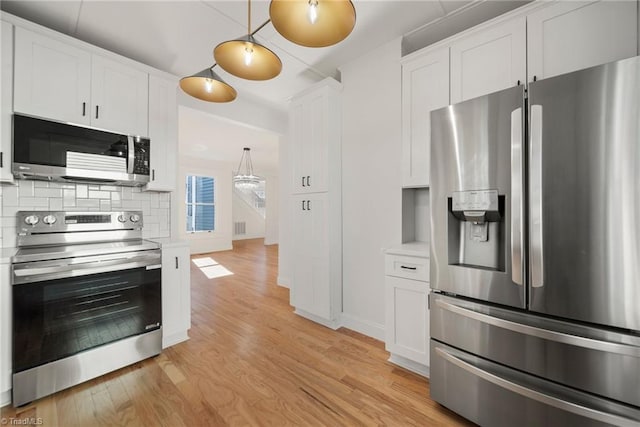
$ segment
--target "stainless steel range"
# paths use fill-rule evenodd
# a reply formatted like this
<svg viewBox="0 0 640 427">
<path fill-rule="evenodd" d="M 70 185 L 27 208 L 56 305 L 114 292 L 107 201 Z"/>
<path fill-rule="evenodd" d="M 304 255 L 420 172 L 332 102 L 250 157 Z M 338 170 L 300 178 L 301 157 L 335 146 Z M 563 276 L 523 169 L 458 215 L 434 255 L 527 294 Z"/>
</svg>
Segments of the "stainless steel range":
<svg viewBox="0 0 640 427">
<path fill-rule="evenodd" d="M 142 239 L 143 218 L 141 212 L 17 212 L 18 251 L 12 260 L 13 324 L 13 405 L 18 406 L 160 353 L 161 347 L 161 252 L 157 244 Z"/>
</svg>

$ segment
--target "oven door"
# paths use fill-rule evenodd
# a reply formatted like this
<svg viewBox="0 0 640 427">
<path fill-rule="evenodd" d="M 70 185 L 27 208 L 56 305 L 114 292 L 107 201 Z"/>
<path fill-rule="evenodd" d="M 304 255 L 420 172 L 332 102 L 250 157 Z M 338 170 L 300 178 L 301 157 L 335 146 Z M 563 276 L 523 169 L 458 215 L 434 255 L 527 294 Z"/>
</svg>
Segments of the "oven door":
<svg viewBox="0 0 640 427">
<path fill-rule="evenodd" d="M 159 251 L 145 251 L 133 254 L 114 254 L 101 257 L 85 257 L 92 261 L 87 262 L 82 258 L 13 264 L 13 372 L 19 372 L 57 360 L 109 343 L 161 328 L 161 268 Z"/>
</svg>

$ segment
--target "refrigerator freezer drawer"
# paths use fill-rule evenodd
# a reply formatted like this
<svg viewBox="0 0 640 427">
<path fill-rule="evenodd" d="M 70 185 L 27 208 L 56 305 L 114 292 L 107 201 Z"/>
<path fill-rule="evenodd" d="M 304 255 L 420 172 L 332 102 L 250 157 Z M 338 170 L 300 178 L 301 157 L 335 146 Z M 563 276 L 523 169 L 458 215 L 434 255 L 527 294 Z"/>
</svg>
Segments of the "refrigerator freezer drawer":
<svg viewBox="0 0 640 427">
<path fill-rule="evenodd" d="M 430 315 L 431 333 L 432 338 L 476 355 L 561 384 L 639 407 L 640 401 L 640 336 L 550 319 L 518 311 L 499 308 L 477 302 L 431 293 Z"/>
<path fill-rule="evenodd" d="M 613 425 L 618 426 L 640 426 L 640 408 L 635 408 L 565 387 L 497 364 L 431 340 L 431 398 L 467 418 L 483 426 L 504 427 L 572 426 L 589 427 Z"/>
</svg>

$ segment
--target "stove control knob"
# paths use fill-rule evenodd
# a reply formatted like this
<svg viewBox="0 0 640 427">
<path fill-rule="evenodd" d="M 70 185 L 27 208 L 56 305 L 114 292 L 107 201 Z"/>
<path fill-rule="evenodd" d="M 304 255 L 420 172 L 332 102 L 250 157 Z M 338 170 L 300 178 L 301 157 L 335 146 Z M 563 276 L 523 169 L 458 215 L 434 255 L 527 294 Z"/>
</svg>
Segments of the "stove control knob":
<svg viewBox="0 0 640 427">
<path fill-rule="evenodd" d="M 134 214 L 130 216 L 130 220 L 135 223 L 139 221 L 140 221 L 140 216 L 138 214 Z"/>
<path fill-rule="evenodd" d="M 39 217 L 35 215 L 30 215 L 26 217 L 25 216 L 24 222 L 29 225 L 33 226 L 36 225 L 39 221 Z"/>
<path fill-rule="evenodd" d="M 48 215 L 43 218 L 43 221 L 45 224 L 52 225 L 56 222 L 57 218 L 53 215 Z"/>
<path fill-rule="evenodd" d="M 124 215 L 118 215 L 117 220 L 122 223 L 126 222 L 127 221 L 127 217 Z"/>
</svg>

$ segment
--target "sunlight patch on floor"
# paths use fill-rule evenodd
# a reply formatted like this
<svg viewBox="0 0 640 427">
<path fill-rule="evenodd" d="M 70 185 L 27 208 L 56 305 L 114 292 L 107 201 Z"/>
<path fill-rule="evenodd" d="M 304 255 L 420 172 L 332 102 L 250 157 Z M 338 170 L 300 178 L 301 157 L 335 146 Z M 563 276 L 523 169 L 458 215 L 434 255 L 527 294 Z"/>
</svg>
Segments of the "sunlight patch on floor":
<svg viewBox="0 0 640 427">
<path fill-rule="evenodd" d="M 192 261 L 205 275 L 210 279 L 227 276 L 235 274 L 220 264 L 212 258 L 208 257 L 205 258 L 201 258 L 193 259 Z"/>
</svg>

